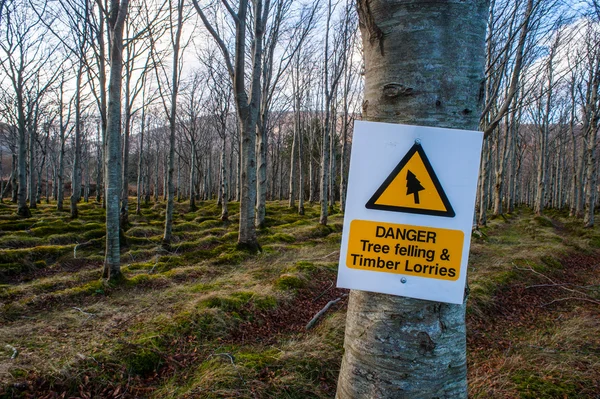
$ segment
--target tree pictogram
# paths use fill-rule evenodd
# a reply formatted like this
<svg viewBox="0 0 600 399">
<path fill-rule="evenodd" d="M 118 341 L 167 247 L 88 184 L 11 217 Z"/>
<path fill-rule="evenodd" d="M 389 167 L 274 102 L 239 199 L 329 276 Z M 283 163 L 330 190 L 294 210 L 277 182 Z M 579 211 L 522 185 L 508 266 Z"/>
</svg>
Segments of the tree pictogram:
<svg viewBox="0 0 600 399">
<path fill-rule="evenodd" d="M 418 192 L 424 190 L 424 188 L 420 183 L 420 181 L 416 178 L 415 174 L 408 170 L 407 173 L 407 186 L 406 184 L 407 190 L 407 195 L 413 194 L 415 204 L 420 204 Z"/>
</svg>

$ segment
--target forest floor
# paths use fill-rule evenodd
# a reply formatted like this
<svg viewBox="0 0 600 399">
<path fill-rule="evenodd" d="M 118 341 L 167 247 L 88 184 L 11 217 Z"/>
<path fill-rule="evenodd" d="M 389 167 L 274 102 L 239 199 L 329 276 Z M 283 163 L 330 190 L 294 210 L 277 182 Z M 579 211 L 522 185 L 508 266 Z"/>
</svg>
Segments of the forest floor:
<svg viewBox="0 0 600 399">
<path fill-rule="evenodd" d="M 230 204 L 230 222 L 219 221 L 220 210 L 213 201 L 200 203 L 197 212 L 188 212 L 186 203 L 176 204 L 173 246 L 168 253 L 160 248 L 165 204 L 147 205 L 140 216 L 131 213 L 122 254 L 123 281 L 112 286 L 101 281 L 104 240 L 104 212 L 100 205 L 92 202 L 80 205 L 80 218 L 72 221 L 67 212 L 57 212 L 54 205 L 40 204 L 29 220 L 16 217 L 14 205 L 0 204 L 0 398 L 333 398 L 342 354 L 346 298 L 335 304 L 311 331 L 304 326 L 330 300 L 343 297 L 344 291 L 335 288 L 343 215 L 334 212 L 327 227 L 318 225 L 318 206 L 307 206 L 306 215 L 300 216 L 284 202 L 269 202 L 267 209 L 267 227 L 258 233 L 263 252 L 255 256 L 236 249 L 237 229 L 237 203 Z M 550 210 L 545 217 L 536 217 L 524 207 L 513 214 L 492 220 L 472 241 L 469 269 L 470 294 L 467 318 L 470 397 L 486 398 L 600 398 L 600 229 L 583 229 L 581 221 Z"/>
</svg>

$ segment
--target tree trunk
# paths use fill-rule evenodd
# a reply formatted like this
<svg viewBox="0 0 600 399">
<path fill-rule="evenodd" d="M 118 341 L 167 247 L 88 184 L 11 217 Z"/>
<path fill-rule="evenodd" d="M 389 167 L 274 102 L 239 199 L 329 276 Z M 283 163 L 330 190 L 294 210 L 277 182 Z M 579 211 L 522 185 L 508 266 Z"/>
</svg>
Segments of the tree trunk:
<svg viewBox="0 0 600 399">
<path fill-rule="evenodd" d="M 145 128 L 146 123 L 145 116 L 145 108 L 142 108 L 141 122 L 140 139 L 140 145 L 139 149 L 137 170 L 138 174 L 137 174 L 136 197 L 136 214 L 141 216 L 141 200 L 143 188 L 143 148 Z"/>
<path fill-rule="evenodd" d="M 296 189 L 295 191 L 296 183 L 296 169 L 297 159 L 296 155 L 297 151 L 296 152 L 297 140 L 297 132 L 294 127 L 293 133 L 291 150 L 290 157 L 290 165 L 289 188 L 289 205 L 288 203 L 289 208 L 295 208 L 295 203 Z"/>
<path fill-rule="evenodd" d="M 29 208 L 32 209 L 37 208 L 36 195 L 35 168 L 35 147 L 37 131 L 37 123 L 39 116 L 39 102 L 32 106 L 34 108 L 31 112 L 28 125 L 29 133 L 29 176 L 28 184 Z"/>
<path fill-rule="evenodd" d="M 297 125 L 297 129 L 298 149 L 298 212 L 300 216 L 305 214 L 304 202 L 303 177 L 303 145 L 302 130 L 300 120 L 300 98 L 297 98 L 297 112 L 295 124 Z"/>
<path fill-rule="evenodd" d="M 128 179 L 129 159 L 129 139 L 131 127 L 131 113 L 129 87 L 129 82 L 127 82 L 125 88 L 126 93 L 124 97 L 125 101 L 125 107 L 123 138 L 122 161 L 122 178 L 121 180 L 122 184 L 121 199 L 120 220 L 120 224 L 123 229 L 128 225 L 128 213 L 129 183 Z"/>
<path fill-rule="evenodd" d="M 425 3 L 415 0 L 406 1 L 358 0 L 358 7 L 365 59 L 365 100 L 363 104 L 364 120 L 476 130 L 479 123 L 479 92 L 483 74 L 487 3 L 481 0 L 470 0 L 439 3 Z M 465 304 L 460 305 L 446 304 L 353 290 L 350 295 L 344 345 L 345 353 L 341 367 L 336 398 L 467 398 Z"/>
<path fill-rule="evenodd" d="M 10 182 L 11 180 L 11 202 L 13 203 L 17 203 L 18 201 L 18 172 L 19 174 L 18 165 L 18 155 L 13 153 L 12 156 L 12 168 L 11 177 Z"/>
<path fill-rule="evenodd" d="M 121 94 L 123 61 L 122 57 L 123 45 L 123 33 L 129 0 L 112 0 L 110 14 L 108 18 L 111 43 L 110 50 L 110 68 L 107 118 L 105 171 L 106 195 L 106 245 L 103 278 L 110 280 L 116 280 L 121 277 L 120 262 L 120 200 L 122 187 L 121 180 Z"/>
<path fill-rule="evenodd" d="M 23 93 L 17 93 L 17 98 L 21 98 L 17 100 L 18 125 L 17 150 L 18 171 L 17 206 L 17 214 L 22 217 L 31 217 L 31 212 L 27 204 L 27 188 L 26 175 L 27 171 L 26 158 L 27 153 L 26 140 L 26 121 L 23 106 Z"/>
<path fill-rule="evenodd" d="M 491 138 L 484 138 L 482 156 L 479 181 L 478 187 L 479 195 L 479 211 L 478 226 L 485 226 L 487 223 L 487 195 L 486 184 L 488 181 L 490 156 L 489 155 L 491 151 L 489 142 Z"/>
<path fill-rule="evenodd" d="M 174 170 L 175 144 L 177 104 L 177 99 L 179 84 L 179 57 L 180 43 L 183 21 L 183 5 L 181 0 L 177 1 L 177 24 L 175 36 L 175 40 L 173 44 L 173 59 L 171 89 L 170 129 L 169 144 L 168 167 L 167 181 L 168 194 L 165 218 L 165 225 L 162 243 L 163 247 L 169 248 L 172 240 L 172 230 L 174 203 L 174 183 L 173 176 Z"/>
<path fill-rule="evenodd" d="M 65 134 L 64 129 L 65 128 L 61 127 L 60 148 L 59 155 L 57 179 L 57 211 L 63 211 L 64 191 L 64 167 L 65 145 Z"/>
<path fill-rule="evenodd" d="M 221 179 L 220 190 L 222 198 L 221 205 L 222 209 L 221 216 L 221 220 L 224 221 L 228 220 L 228 204 L 227 191 L 226 164 L 226 140 L 227 136 L 225 131 L 223 131 L 222 145 L 221 154 L 220 164 L 221 172 Z"/>
<path fill-rule="evenodd" d="M 78 207 L 77 205 L 81 198 L 81 146 L 82 124 L 81 115 L 82 111 L 81 98 L 81 83 L 83 72 L 84 62 L 80 60 L 76 81 L 75 96 L 75 120 L 74 155 L 72 169 L 72 180 L 71 184 L 72 190 L 70 200 L 70 206 L 71 218 L 78 218 Z"/>
<path fill-rule="evenodd" d="M 196 154 L 196 147 L 195 142 L 196 141 L 192 140 L 191 145 L 191 156 L 190 179 L 190 193 L 189 200 L 190 202 L 189 209 L 191 213 L 197 209 L 195 195 L 196 195 L 195 190 L 195 184 Z"/>
<path fill-rule="evenodd" d="M 263 228 L 266 214 L 266 200 L 267 178 L 267 127 L 266 125 L 267 121 L 265 115 L 261 115 L 261 120 L 257 125 L 257 197 L 255 221 L 255 226 L 258 228 Z"/>
</svg>

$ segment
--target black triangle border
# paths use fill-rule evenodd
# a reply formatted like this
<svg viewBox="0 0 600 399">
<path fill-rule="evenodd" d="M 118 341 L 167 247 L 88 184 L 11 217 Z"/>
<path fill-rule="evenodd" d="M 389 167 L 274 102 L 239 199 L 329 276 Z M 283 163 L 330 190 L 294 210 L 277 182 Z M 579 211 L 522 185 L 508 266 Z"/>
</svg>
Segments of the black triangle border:
<svg viewBox="0 0 600 399">
<path fill-rule="evenodd" d="M 365 206 L 367 209 L 380 210 L 437 216 L 448 217 L 455 217 L 455 213 L 436 175 L 422 147 L 419 143 L 415 143 L 369 200 Z M 409 161 L 416 152 L 418 152 L 431 179 L 447 211 L 419 209 L 406 207 L 386 205 L 379 205 L 375 203 L 378 199 L 388 187 L 402 169 Z"/>
</svg>

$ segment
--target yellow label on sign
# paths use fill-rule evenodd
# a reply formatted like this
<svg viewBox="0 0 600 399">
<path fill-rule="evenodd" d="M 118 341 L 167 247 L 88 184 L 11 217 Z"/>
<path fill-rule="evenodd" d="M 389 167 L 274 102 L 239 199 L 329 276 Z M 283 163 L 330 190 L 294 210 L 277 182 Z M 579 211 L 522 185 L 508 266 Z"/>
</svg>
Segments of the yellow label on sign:
<svg viewBox="0 0 600 399">
<path fill-rule="evenodd" d="M 371 209 L 449 217 L 454 217 L 455 213 L 421 145 L 416 143 L 404 157 L 366 204 L 366 208 Z"/>
<path fill-rule="evenodd" d="M 459 279 L 464 239 L 464 233 L 459 230 L 454 230 L 387 223 L 362 220 L 353 220 L 350 224 L 350 228 L 346 264 L 348 268 L 406 275 L 454 281 Z"/>
</svg>

